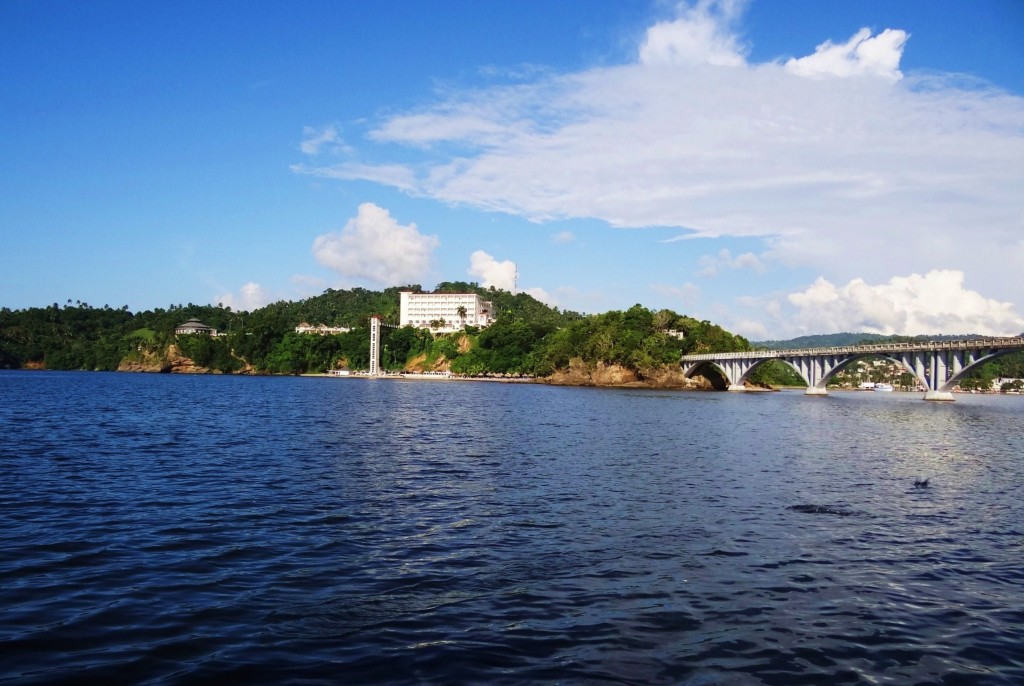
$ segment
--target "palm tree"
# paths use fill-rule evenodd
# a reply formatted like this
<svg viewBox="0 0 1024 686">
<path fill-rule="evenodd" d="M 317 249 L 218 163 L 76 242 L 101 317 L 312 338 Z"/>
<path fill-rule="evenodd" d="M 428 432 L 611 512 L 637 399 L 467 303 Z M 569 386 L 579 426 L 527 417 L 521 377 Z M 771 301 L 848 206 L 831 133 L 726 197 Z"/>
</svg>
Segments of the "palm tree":
<svg viewBox="0 0 1024 686">
<path fill-rule="evenodd" d="M 461 320 L 462 325 L 465 329 L 465 322 L 467 314 L 467 310 L 465 306 L 461 305 L 457 309 L 457 313 Z"/>
</svg>

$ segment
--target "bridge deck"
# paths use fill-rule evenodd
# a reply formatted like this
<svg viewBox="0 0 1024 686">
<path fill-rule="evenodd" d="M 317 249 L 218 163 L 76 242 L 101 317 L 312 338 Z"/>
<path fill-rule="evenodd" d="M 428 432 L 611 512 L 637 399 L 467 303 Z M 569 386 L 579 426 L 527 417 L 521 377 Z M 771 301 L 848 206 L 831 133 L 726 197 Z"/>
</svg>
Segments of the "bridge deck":
<svg viewBox="0 0 1024 686">
<path fill-rule="evenodd" d="M 1002 337 L 981 339 L 915 343 L 896 343 L 798 349 L 719 353 L 690 354 L 681 357 L 681 362 L 711 361 L 729 359 L 762 359 L 832 355 L 867 354 L 890 354 L 904 352 L 926 351 L 931 352 L 947 350 L 963 350 L 1020 348 L 1024 349 L 1024 337 Z"/>
</svg>

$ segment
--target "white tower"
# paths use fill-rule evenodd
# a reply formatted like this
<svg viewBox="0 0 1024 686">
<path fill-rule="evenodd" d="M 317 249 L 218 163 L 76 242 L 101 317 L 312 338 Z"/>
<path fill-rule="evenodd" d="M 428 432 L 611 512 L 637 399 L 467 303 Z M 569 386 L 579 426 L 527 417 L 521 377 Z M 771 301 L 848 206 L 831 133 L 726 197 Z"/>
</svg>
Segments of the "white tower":
<svg viewBox="0 0 1024 686">
<path fill-rule="evenodd" d="M 370 360 L 369 375 L 376 376 L 380 374 L 379 368 L 380 352 L 381 320 L 380 315 L 372 315 L 370 319 Z"/>
</svg>

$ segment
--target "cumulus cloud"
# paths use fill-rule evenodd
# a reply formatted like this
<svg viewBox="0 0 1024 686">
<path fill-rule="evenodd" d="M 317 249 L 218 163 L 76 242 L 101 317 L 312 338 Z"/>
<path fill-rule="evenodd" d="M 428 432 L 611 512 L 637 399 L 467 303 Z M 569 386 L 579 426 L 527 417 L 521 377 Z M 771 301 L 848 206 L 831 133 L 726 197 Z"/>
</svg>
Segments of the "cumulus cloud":
<svg viewBox="0 0 1024 686">
<path fill-rule="evenodd" d="M 476 277 L 484 288 L 492 287 L 512 292 L 516 290 L 517 268 L 515 263 L 509 260 L 499 261 L 489 254 L 481 250 L 477 250 L 470 255 L 470 266 L 467 271 L 471 276 Z"/>
<path fill-rule="evenodd" d="M 792 58 L 786 62 L 786 68 L 796 74 L 809 77 L 836 76 L 844 77 L 866 75 L 881 76 L 895 81 L 903 77 L 899 68 L 904 46 L 909 36 L 902 30 L 886 29 L 876 36 L 872 36 L 870 29 L 862 28 L 846 43 L 837 45 L 828 40 L 817 47 L 814 54 L 801 58 Z"/>
<path fill-rule="evenodd" d="M 743 253 L 734 257 L 728 249 L 723 249 L 715 256 L 706 255 L 701 257 L 699 261 L 700 270 L 698 274 L 711 278 L 726 269 L 749 269 L 759 273 L 765 271 L 765 266 L 759 257 L 750 252 Z"/>
<path fill-rule="evenodd" d="M 518 271 L 516 263 L 510 260 L 500 261 L 484 251 L 479 250 L 472 253 L 470 257 L 470 266 L 466 272 L 477 279 L 484 288 L 492 287 L 512 292 L 523 292 L 548 305 L 554 307 L 559 306 L 559 298 L 540 287 L 529 287 L 519 290 L 517 284 Z"/>
<path fill-rule="evenodd" d="M 700 0 L 694 7 L 682 2 L 677 7 L 677 19 L 659 22 L 648 28 L 638 52 L 640 64 L 655 65 L 706 64 L 724 66 L 739 66 L 745 63 L 744 51 L 739 45 L 736 36 L 729 31 L 731 23 L 738 17 L 746 3 L 738 0 Z"/>
<path fill-rule="evenodd" d="M 1024 320 L 1011 303 L 994 300 L 966 288 L 964 272 L 955 270 L 934 270 L 922 275 L 918 274 L 890 279 L 887 283 L 871 285 L 860 279 L 855 279 L 843 286 L 837 286 L 821 277 L 804 291 L 790 294 L 787 299 L 795 309 L 795 319 L 805 332 L 861 331 L 885 334 L 977 334 L 1001 336 L 1015 335 L 1024 330 Z"/>
<path fill-rule="evenodd" d="M 270 303 L 272 299 L 270 293 L 259 284 L 254 282 L 248 282 L 241 287 L 237 293 L 225 293 L 217 296 L 214 301 L 237 311 L 252 311 L 263 307 Z"/>
<path fill-rule="evenodd" d="M 434 251 L 440 243 L 436 236 L 420 234 L 415 224 L 401 225 L 386 210 L 372 203 L 364 203 L 359 206 L 357 215 L 349 220 L 341 231 L 320 235 L 313 241 L 312 252 L 318 262 L 351 280 L 368 280 L 384 285 L 400 285 L 419 281 L 429 272 Z"/>
</svg>

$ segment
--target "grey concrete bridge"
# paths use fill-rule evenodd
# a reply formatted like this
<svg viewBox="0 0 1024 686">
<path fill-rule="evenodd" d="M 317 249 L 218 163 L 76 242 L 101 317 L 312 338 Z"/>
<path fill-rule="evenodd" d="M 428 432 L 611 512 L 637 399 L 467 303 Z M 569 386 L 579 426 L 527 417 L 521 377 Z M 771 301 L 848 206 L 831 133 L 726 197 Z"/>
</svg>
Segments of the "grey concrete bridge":
<svg viewBox="0 0 1024 686">
<path fill-rule="evenodd" d="M 684 376 L 689 378 L 703 366 L 709 364 L 718 369 L 728 381 L 730 390 L 744 390 L 744 382 L 758 365 L 769 360 L 780 360 L 792 366 L 808 385 L 807 395 L 827 395 L 826 385 L 832 377 L 853 362 L 864 357 L 879 356 L 900 364 L 926 388 L 925 400 L 953 400 L 952 389 L 962 378 L 983 364 L 1003 355 L 1024 349 L 1024 337 L 912 343 L 885 343 L 838 347 L 685 355 L 681 359 Z"/>
</svg>

